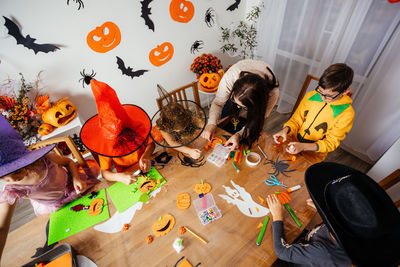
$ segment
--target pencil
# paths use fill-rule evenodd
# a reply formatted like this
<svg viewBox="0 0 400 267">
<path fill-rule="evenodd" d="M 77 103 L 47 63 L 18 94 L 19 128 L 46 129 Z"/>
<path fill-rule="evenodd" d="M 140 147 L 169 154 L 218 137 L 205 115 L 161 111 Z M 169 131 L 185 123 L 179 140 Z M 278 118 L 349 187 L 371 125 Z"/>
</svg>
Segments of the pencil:
<svg viewBox="0 0 400 267">
<path fill-rule="evenodd" d="M 260 146 L 260 145 L 257 144 L 257 146 L 260 151 L 265 158 L 267 161 L 268 159 L 266 155 Z"/>
<path fill-rule="evenodd" d="M 238 174 L 239 172 L 239 170 L 234 163 L 233 161 L 232 163 L 233 166 L 236 170 Z"/>
<path fill-rule="evenodd" d="M 187 227 L 185 226 L 184 226 L 186 230 L 199 240 L 205 244 L 207 244 L 207 241 L 206 241 L 191 230 Z"/>
<path fill-rule="evenodd" d="M 266 216 L 262 227 L 259 234 L 256 244 L 257 245 L 259 246 L 260 245 L 263 238 L 263 236 L 265 232 L 267 225 L 269 221 L 269 217 L 267 216 Z"/>
</svg>

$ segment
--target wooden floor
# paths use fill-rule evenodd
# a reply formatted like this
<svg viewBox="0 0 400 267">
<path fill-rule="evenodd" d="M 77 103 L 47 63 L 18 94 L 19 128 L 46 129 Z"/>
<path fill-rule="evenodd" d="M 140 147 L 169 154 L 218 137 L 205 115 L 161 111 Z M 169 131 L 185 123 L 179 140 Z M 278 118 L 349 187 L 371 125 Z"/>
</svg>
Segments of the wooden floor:
<svg viewBox="0 0 400 267">
<path fill-rule="evenodd" d="M 339 147 L 338 149 L 333 152 L 329 153 L 325 161 L 335 162 L 347 165 L 360 171 L 366 173 L 372 166 L 349 153 L 345 151 Z M 33 219 L 35 215 L 29 200 L 25 200 L 22 202 L 17 204 L 10 228 L 10 232 L 14 230 Z M 284 122 L 288 120 L 291 114 L 281 114 L 275 111 L 273 111 L 269 118 L 266 122 L 263 129 L 271 133 L 274 133 L 280 130 Z"/>
</svg>

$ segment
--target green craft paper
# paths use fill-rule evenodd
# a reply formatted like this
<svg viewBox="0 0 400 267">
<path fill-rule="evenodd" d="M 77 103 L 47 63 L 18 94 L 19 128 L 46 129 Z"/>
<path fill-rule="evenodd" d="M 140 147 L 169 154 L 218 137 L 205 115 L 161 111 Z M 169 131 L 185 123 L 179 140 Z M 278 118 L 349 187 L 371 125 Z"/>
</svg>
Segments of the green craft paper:
<svg viewBox="0 0 400 267">
<path fill-rule="evenodd" d="M 48 244 L 49 245 L 73 235 L 90 227 L 101 222 L 106 220 L 110 217 L 109 212 L 105 189 L 101 189 L 96 197 L 104 200 L 102 212 L 96 216 L 92 216 L 88 214 L 88 210 L 82 210 L 77 212 L 70 210 L 71 207 L 80 204 L 87 206 L 90 206 L 90 203 L 94 200 L 89 198 L 89 196 L 85 196 L 70 203 L 50 215 L 49 231 Z M 65 230 L 69 229 L 69 231 Z"/>
<path fill-rule="evenodd" d="M 153 166 L 147 174 L 150 178 L 156 182 L 156 186 L 154 190 L 151 190 L 145 193 L 139 192 L 138 188 L 142 181 L 142 177 L 139 177 L 137 182 L 133 183 L 128 186 L 120 182 L 118 182 L 106 189 L 110 197 L 118 212 L 120 213 L 126 210 L 139 201 L 143 202 L 147 202 L 149 199 L 148 195 L 153 191 L 158 188 L 166 182 L 164 178 L 160 174 Z M 157 184 L 157 179 L 161 179 L 161 183 Z"/>
</svg>

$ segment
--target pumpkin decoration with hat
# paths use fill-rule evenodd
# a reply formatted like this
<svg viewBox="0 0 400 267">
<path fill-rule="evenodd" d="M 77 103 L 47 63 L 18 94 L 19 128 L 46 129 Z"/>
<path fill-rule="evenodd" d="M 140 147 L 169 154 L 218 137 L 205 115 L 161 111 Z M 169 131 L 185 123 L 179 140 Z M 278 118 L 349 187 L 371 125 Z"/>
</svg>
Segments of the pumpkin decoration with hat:
<svg viewBox="0 0 400 267">
<path fill-rule="evenodd" d="M 354 265 L 359 266 L 398 266 L 400 259 L 399 247 L 400 241 L 400 213 L 389 196 L 376 182 L 366 175 L 354 169 L 344 165 L 328 162 L 322 162 L 311 166 L 305 173 L 305 182 L 311 197 L 322 219 L 335 239 L 344 249 Z"/>
</svg>

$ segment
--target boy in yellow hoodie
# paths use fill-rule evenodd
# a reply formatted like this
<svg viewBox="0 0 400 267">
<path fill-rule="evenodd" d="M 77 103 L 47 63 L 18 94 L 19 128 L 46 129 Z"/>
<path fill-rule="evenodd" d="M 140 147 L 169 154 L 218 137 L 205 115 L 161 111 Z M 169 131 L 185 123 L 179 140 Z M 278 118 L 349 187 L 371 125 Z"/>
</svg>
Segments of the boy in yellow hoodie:
<svg viewBox="0 0 400 267">
<path fill-rule="evenodd" d="M 320 78 L 318 86 L 315 90 L 306 94 L 290 119 L 284 125 L 282 130 L 273 135 L 275 143 L 286 142 L 288 134 L 293 136 L 298 142 L 290 142 L 287 148 L 287 152 L 291 154 L 297 154 L 303 151 L 314 151 L 318 153 L 317 157 L 319 161 L 323 161 L 328 152 L 334 151 L 352 128 L 354 117 L 354 110 L 351 105 L 352 101 L 348 95 L 353 78 L 354 72 L 350 67 L 342 63 L 338 63 L 330 66 L 326 69 Z"/>
</svg>

